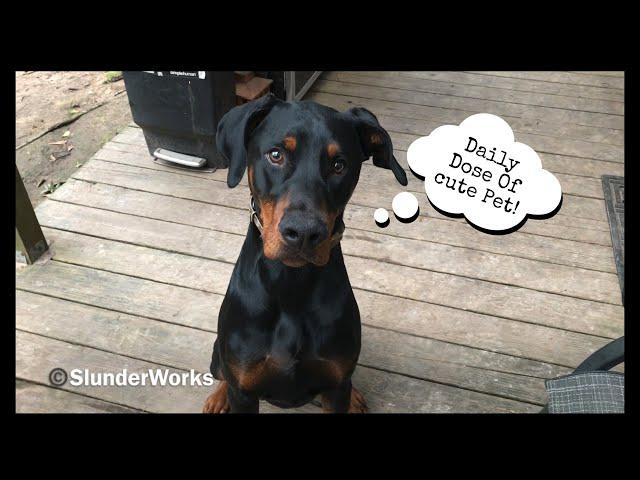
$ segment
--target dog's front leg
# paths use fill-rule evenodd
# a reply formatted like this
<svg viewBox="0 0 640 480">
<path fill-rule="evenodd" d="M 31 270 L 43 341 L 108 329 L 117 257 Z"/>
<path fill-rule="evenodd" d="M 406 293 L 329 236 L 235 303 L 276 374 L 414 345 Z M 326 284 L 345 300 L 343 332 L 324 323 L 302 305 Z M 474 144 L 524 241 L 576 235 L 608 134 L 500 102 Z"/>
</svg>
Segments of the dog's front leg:
<svg viewBox="0 0 640 480">
<path fill-rule="evenodd" d="M 228 399 L 231 413 L 259 413 L 259 400 L 257 397 L 253 396 L 231 386 L 229 386 L 228 393 Z"/>
<path fill-rule="evenodd" d="M 222 413 L 259 413 L 259 402 L 257 398 L 248 395 L 232 387 L 225 381 L 221 381 L 214 392 L 208 397 L 203 408 L 203 413 L 211 413 L 215 414 Z"/>
<path fill-rule="evenodd" d="M 322 410 L 326 413 L 368 413 L 368 408 L 364 399 L 360 392 L 352 386 L 351 380 L 347 380 L 335 389 L 325 391 L 321 395 Z"/>
</svg>

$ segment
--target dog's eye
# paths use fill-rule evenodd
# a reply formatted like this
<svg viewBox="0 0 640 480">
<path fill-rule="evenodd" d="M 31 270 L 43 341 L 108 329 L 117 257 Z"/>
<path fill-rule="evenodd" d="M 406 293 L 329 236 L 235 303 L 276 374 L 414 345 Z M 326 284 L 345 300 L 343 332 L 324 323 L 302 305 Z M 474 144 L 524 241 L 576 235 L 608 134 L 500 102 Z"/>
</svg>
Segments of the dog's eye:
<svg viewBox="0 0 640 480">
<path fill-rule="evenodd" d="M 266 155 L 267 159 L 272 163 L 278 165 L 282 164 L 284 160 L 284 155 L 281 150 L 277 148 L 272 148 Z"/>
<path fill-rule="evenodd" d="M 333 164 L 333 169 L 336 174 L 341 174 L 344 170 L 346 165 L 344 161 L 340 159 L 336 159 Z"/>
</svg>

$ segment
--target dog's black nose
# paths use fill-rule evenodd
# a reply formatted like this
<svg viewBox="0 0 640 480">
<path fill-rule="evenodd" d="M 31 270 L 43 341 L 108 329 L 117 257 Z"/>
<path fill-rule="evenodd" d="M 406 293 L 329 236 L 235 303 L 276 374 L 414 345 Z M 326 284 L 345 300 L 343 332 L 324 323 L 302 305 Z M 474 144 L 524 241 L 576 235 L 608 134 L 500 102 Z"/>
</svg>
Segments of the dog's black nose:
<svg viewBox="0 0 640 480">
<path fill-rule="evenodd" d="M 317 246 L 328 237 L 328 230 L 326 224 L 316 217 L 308 214 L 308 212 L 297 212 L 287 214 L 280 222 L 279 229 L 283 239 L 288 246 L 300 250 L 311 250 Z"/>
</svg>

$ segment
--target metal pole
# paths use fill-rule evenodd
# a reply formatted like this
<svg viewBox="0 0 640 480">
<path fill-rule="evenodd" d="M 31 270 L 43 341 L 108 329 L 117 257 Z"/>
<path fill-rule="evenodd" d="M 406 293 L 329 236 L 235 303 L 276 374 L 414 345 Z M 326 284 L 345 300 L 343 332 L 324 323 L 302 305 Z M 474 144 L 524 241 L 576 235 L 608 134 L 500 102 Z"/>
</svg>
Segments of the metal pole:
<svg viewBox="0 0 640 480">
<path fill-rule="evenodd" d="M 16 256 L 29 264 L 33 264 L 43 253 L 47 251 L 48 245 L 39 224 L 21 177 L 16 165 Z M 19 250 L 22 255 L 17 255 Z"/>
</svg>

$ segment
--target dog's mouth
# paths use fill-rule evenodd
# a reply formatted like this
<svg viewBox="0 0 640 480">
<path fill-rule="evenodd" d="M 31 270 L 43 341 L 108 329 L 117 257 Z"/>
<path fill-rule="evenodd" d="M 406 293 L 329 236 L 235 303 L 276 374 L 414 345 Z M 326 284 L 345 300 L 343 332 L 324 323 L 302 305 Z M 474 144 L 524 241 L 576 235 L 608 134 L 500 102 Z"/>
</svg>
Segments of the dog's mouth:
<svg viewBox="0 0 640 480">
<path fill-rule="evenodd" d="M 299 268 L 309 264 L 312 264 L 316 266 L 323 266 L 327 264 L 329 258 L 322 258 L 316 251 L 309 254 L 302 251 L 295 251 L 293 252 L 285 250 L 279 259 L 287 267 Z"/>
<path fill-rule="evenodd" d="M 290 257 L 283 258 L 280 260 L 284 265 L 288 267 L 299 268 L 304 266 L 308 264 L 310 262 L 309 261 L 300 256 L 288 256 Z"/>
<path fill-rule="evenodd" d="M 323 228 L 316 228 L 316 231 L 300 231 L 298 225 L 302 224 L 303 228 L 308 228 L 308 223 L 300 222 L 299 218 L 295 219 L 300 223 L 289 225 L 281 225 L 282 217 L 277 222 L 271 221 L 263 222 L 260 227 L 264 254 L 267 259 L 279 261 L 287 267 L 298 268 L 311 264 L 318 267 L 323 267 L 329 262 L 332 249 L 340 242 L 344 228 L 344 223 L 335 224 L 336 214 L 332 214 L 328 220 L 321 220 Z M 332 232 L 327 236 L 326 231 Z M 316 221 L 316 227 L 320 222 Z"/>
</svg>

